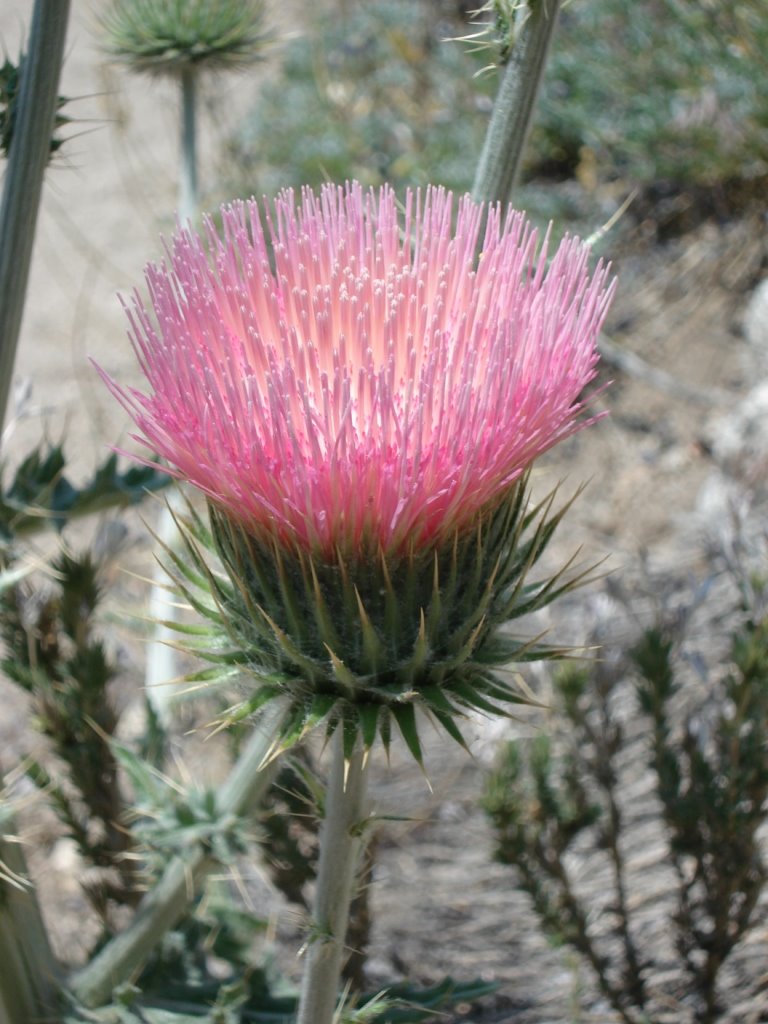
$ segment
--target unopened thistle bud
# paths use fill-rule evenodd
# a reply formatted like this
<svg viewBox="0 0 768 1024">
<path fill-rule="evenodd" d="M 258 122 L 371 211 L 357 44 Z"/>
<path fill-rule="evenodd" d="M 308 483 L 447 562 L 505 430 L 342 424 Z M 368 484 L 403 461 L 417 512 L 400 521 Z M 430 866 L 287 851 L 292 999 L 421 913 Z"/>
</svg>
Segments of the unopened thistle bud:
<svg viewBox="0 0 768 1024">
<path fill-rule="evenodd" d="M 189 68 L 220 70 L 241 67 L 260 59 L 268 34 L 265 30 L 265 0 L 115 0 L 102 16 L 106 49 L 111 57 L 131 66 L 134 70 L 159 75 L 179 76 Z"/>
</svg>

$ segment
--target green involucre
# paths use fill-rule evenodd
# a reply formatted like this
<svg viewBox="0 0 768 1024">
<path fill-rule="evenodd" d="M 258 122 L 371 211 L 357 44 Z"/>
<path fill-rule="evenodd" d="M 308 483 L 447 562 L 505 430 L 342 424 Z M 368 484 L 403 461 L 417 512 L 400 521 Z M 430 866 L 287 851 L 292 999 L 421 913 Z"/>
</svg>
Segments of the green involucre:
<svg viewBox="0 0 768 1024">
<path fill-rule="evenodd" d="M 378 736 L 389 746 L 393 718 L 417 761 L 422 759 L 415 709 L 421 708 L 457 742 L 464 743 L 456 721 L 472 710 L 505 715 L 509 704 L 530 703 L 531 697 L 497 672 L 512 662 L 562 657 L 566 650 L 515 637 L 502 626 L 540 608 L 584 580 L 586 574 L 572 575 L 568 566 L 551 577 L 528 583 L 528 575 L 542 554 L 566 509 L 552 513 L 552 497 L 529 509 L 525 479 L 512 487 L 498 505 L 479 514 L 471 529 L 455 534 L 449 543 L 358 562 L 340 556 L 332 562 L 312 557 L 308 552 L 256 537 L 211 504 L 209 529 L 195 512 L 181 520 L 186 544 L 185 557 L 169 552 L 182 590 L 192 606 L 209 620 L 211 626 L 187 627 L 187 646 L 218 667 L 196 674 L 196 681 L 228 678 L 248 669 L 258 680 L 257 689 L 236 715 L 252 713 L 274 697 L 289 697 L 290 710 L 283 727 L 282 742 L 288 745 L 325 719 L 331 732 L 342 722 L 350 751 L 358 735 L 368 749 Z M 218 555 L 227 576 L 210 569 L 206 552 Z"/>
</svg>

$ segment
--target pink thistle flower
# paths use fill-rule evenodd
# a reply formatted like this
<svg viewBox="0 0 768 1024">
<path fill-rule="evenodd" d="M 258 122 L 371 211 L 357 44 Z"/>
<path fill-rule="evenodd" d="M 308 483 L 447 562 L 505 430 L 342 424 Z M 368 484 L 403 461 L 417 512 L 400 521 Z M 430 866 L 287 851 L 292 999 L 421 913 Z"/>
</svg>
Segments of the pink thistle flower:
<svg viewBox="0 0 768 1024">
<path fill-rule="evenodd" d="M 147 395 L 104 378 L 140 428 L 139 440 L 170 464 L 172 474 L 190 481 L 250 534 L 326 557 L 382 551 L 387 555 L 434 545 L 472 523 L 477 514 L 499 500 L 538 456 L 585 425 L 582 392 L 596 374 L 596 341 L 613 289 L 604 265 L 588 274 L 588 248 L 576 239 L 566 238 L 548 261 L 548 237 L 539 248 L 536 233 L 521 213 L 490 208 L 480 253 L 476 259 L 483 209 L 468 197 L 460 198 L 453 228 L 453 195 L 439 188 L 407 195 L 402 217 L 391 188 L 367 192 L 356 184 L 324 187 L 318 195 L 305 188 L 298 206 L 291 190 L 280 194 L 272 213 L 253 200 L 223 207 L 221 231 L 206 219 L 204 240 L 186 228 L 175 234 L 164 262 L 146 267 L 149 309 L 137 292 L 128 313 L 131 339 L 150 389 Z"/>
<path fill-rule="evenodd" d="M 188 229 L 176 233 L 164 263 L 147 266 L 148 305 L 137 292 L 128 311 L 132 343 L 150 387 L 147 392 L 121 387 L 102 372 L 110 388 L 134 418 L 144 444 L 209 496 L 211 530 L 193 512 L 182 522 L 192 573 L 170 552 L 182 591 L 213 624 L 195 649 L 224 672 L 255 671 L 258 684 L 242 710 L 248 714 L 276 696 L 288 698 L 281 735 L 286 745 L 326 718 L 330 730 L 343 721 L 345 750 L 359 734 L 368 749 L 379 734 L 388 746 L 394 720 L 417 760 L 422 756 L 414 709 L 421 706 L 452 738 L 464 743 L 455 721 L 468 709 L 499 713 L 528 697 L 496 671 L 510 661 L 561 656 L 563 650 L 513 636 L 508 626 L 578 584 L 563 571 L 541 581 L 527 581 L 565 510 L 550 515 L 551 503 L 527 509 L 524 480 L 533 459 L 585 425 L 583 391 L 596 374 L 596 339 L 614 288 L 603 265 L 588 274 L 588 247 L 573 238 L 563 241 L 551 258 L 522 214 L 488 209 L 482 247 L 478 245 L 485 211 L 466 197 L 459 200 L 454 227 L 452 194 L 436 189 L 407 195 L 402 217 L 390 188 L 367 192 L 356 184 L 303 191 L 298 207 L 292 192 L 282 193 L 271 210 L 252 201 L 222 208 L 222 229 L 207 220 L 203 240 Z M 208 570 L 204 549 L 216 552 L 226 575 Z"/>
</svg>

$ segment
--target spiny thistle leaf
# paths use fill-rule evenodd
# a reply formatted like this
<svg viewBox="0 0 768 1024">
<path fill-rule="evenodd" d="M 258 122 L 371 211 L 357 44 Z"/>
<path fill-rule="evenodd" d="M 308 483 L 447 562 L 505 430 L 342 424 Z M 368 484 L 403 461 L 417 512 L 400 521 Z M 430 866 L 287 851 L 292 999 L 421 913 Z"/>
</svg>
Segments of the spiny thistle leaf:
<svg viewBox="0 0 768 1024">
<path fill-rule="evenodd" d="M 237 944 L 238 955 L 233 956 L 219 939 L 213 945 L 213 953 L 219 960 L 227 959 L 241 970 L 239 986 L 230 977 L 226 983 L 207 974 L 195 960 L 193 970 L 183 961 L 189 977 L 174 977 L 180 966 L 176 963 L 155 965 L 140 982 L 145 991 L 134 990 L 119 1001 L 97 1011 L 73 1007 L 65 1011 L 63 1024 L 200 1024 L 205 1021 L 230 1019 L 220 1014 L 235 1006 L 236 1020 L 249 1024 L 288 1024 L 295 1020 L 296 998 L 291 995 L 278 995 L 270 986 L 270 973 L 250 963 L 246 950 L 252 948 L 254 933 L 266 927 L 264 922 L 237 918 L 237 932 L 246 932 Z M 496 991 L 498 984 L 477 979 L 463 983 L 447 977 L 433 986 L 421 988 L 406 982 L 390 986 L 386 990 L 357 996 L 354 1006 L 343 1007 L 340 1024 L 419 1024 L 462 1004 L 472 1003 Z M 216 936 L 227 937 L 232 913 L 212 913 L 207 902 L 206 909 Z M 160 1000 L 164 1009 L 155 1008 Z M 203 944 L 208 949 L 211 940 Z"/>
<path fill-rule="evenodd" d="M 167 486 L 171 478 L 156 465 L 132 466 L 123 472 L 119 470 L 116 454 L 110 454 L 85 485 L 79 488 L 73 486 L 65 474 L 66 461 L 62 445 L 48 445 L 35 448 L 19 465 L 10 483 L 0 487 L 0 540 L 10 541 L 14 537 L 51 525 L 60 531 L 71 518 L 94 513 L 109 508 L 123 507 L 139 503 L 148 493 Z"/>
<path fill-rule="evenodd" d="M 521 0 L 488 0 L 471 14 L 479 27 L 476 31 L 454 38 L 453 42 L 465 43 L 469 52 L 487 54 L 491 65 L 483 70 L 505 65 L 509 59 L 521 28 L 524 23 L 529 5 Z"/>
<path fill-rule="evenodd" d="M 24 56 L 21 57 L 16 65 L 6 56 L 0 68 L 0 151 L 8 158 L 13 141 L 16 123 L 19 94 L 24 65 Z M 64 143 L 64 139 L 56 137 L 56 130 L 71 123 L 71 119 L 61 113 L 62 108 L 70 101 L 66 98 L 61 96 L 57 99 L 53 133 L 50 142 L 50 152 L 51 156 L 57 152 Z"/>
</svg>

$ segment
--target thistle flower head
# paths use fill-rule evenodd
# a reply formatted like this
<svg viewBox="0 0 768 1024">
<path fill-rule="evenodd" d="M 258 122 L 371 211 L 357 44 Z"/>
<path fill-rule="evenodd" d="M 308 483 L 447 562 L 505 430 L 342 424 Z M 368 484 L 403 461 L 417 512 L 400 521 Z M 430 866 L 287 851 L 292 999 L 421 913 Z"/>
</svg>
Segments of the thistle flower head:
<svg viewBox="0 0 768 1024">
<path fill-rule="evenodd" d="M 151 312 L 136 294 L 130 314 L 132 340 L 151 389 L 147 396 L 111 385 L 138 424 L 146 444 L 250 532 L 326 556 L 400 552 L 439 542 L 473 521 L 477 512 L 495 501 L 541 453 L 583 425 L 581 392 L 596 374 L 596 338 L 608 300 L 605 269 L 588 278 L 586 249 L 575 240 L 564 241 L 548 263 L 546 245 L 537 252 L 536 235 L 520 214 L 491 210 L 479 261 L 475 259 L 482 209 L 467 199 L 460 200 L 456 228 L 452 229 L 452 196 L 438 189 L 407 197 L 403 218 L 390 189 L 366 193 L 354 186 L 303 192 L 300 206 L 288 191 L 263 218 L 255 201 L 223 208 L 221 233 L 209 219 L 204 240 L 184 229 L 173 239 L 167 263 L 147 267 Z"/>
<path fill-rule="evenodd" d="M 101 17 L 105 36 L 105 48 L 112 57 L 140 71 L 158 75 L 177 75 L 192 67 L 220 70 L 243 67 L 260 59 L 268 34 L 265 28 L 265 0 L 114 0 Z"/>
<path fill-rule="evenodd" d="M 476 659 L 498 624 L 524 606 L 522 580 L 551 532 L 547 524 L 537 526 L 531 541 L 521 539 L 532 522 L 521 496 L 526 472 L 536 457 L 584 425 L 582 392 L 596 373 L 596 340 L 612 290 L 604 266 L 589 275 L 586 246 L 567 238 L 551 256 L 522 214 L 490 208 L 479 246 L 483 209 L 467 197 L 458 201 L 441 189 L 407 195 L 401 213 L 390 188 L 368 193 L 355 184 L 280 195 L 271 210 L 252 201 L 222 208 L 220 229 L 208 219 L 203 239 L 184 228 L 172 239 L 165 262 L 147 267 L 148 306 L 137 293 L 128 312 L 131 338 L 150 388 L 144 393 L 106 381 L 140 427 L 140 440 L 210 498 L 216 544 L 235 585 L 216 599 L 240 643 L 257 620 L 261 651 L 250 659 L 302 681 L 303 691 L 349 702 L 403 707 L 426 689 L 472 680 L 470 692 L 478 695 L 492 675 Z"/>
</svg>

